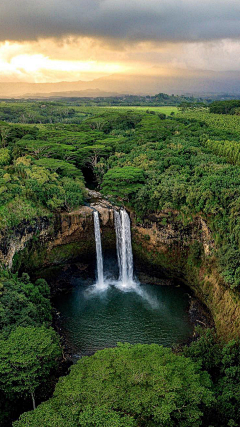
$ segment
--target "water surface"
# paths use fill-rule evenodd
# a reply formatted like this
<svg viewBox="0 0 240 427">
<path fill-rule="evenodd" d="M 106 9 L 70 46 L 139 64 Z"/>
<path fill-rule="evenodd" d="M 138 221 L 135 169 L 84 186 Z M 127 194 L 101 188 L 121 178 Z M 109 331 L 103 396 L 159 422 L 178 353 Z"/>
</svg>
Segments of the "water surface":
<svg viewBox="0 0 240 427">
<path fill-rule="evenodd" d="M 84 280 L 79 272 L 79 277 L 74 276 L 71 280 L 72 289 L 67 294 L 63 293 L 55 298 L 55 306 L 60 313 L 62 331 L 75 356 L 89 355 L 98 350 L 107 347 L 114 347 L 118 342 L 141 343 L 149 344 L 154 343 L 169 346 L 186 341 L 192 333 L 192 326 L 189 321 L 187 310 L 189 302 L 186 288 L 171 286 L 163 286 L 147 284 L 139 284 L 134 288 L 122 290 L 116 286 L 110 286 L 101 291 L 96 291 L 93 279 Z"/>
</svg>

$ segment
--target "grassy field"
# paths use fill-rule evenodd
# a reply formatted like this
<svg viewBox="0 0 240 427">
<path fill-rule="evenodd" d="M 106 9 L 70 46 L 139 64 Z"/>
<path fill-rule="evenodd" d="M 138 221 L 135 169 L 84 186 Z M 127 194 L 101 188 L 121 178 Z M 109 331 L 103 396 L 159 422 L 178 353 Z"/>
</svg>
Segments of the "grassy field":
<svg viewBox="0 0 240 427">
<path fill-rule="evenodd" d="M 154 111 L 158 113 L 162 113 L 168 115 L 169 115 L 173 112 L 176 113 L 178 112 L 178 108 L 174 106 L 163 106 L 159 107 L 149 106 L 124 106 L 118 107 L 120 106 L 110 106 L 108 107 L 100 107 L 98 108 L 110 109 L 114 109 L 119 111 L 128 109 L 126 110 L 133 110 L 144 111 L 148 110 L 150 111 Z"/>
<path fill-rule="evenodd" d="M 163 106 L 159 107 L 149 106 L 109 106 L 87 105 L 81 105 L 67 104 L 65 105 L 63 101 L 59 102 L 47 102 L 43 103 L 43 101 L 31 102 L 32 101 L 8 102 L 0 102 L 0 121 L 6 121 L 10 123 L 14 123 L 33 124 L 31 123 L 43 124 L 50 123 L 48 119 L 52 116 L 52 123 L 62 122 L 69 123 L 68 119 L 70 119 L 71 124 L 71 118 L 79 123 L 86 118 L 112 111 L 119 112 L 133 111 L 141 113 L 141 112 L 152 111 L 165 114 L 168 116 L 173 112 L 177 114 L 178 110 L 176 106 Z M 74 114 L 69 117 L 68 117 L 67 110 L 73 110 Z"/>
</svg>

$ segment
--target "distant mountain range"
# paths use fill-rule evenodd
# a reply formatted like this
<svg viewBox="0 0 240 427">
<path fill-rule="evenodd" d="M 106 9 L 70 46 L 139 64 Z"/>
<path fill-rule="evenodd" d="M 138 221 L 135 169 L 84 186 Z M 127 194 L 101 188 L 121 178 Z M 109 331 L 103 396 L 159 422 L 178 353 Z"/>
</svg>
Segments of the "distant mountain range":
<svg viewBox="0 0 240 427">
<path fill-rule="evenodd" d="M 226 72 L 221 72 L 194 70 L 183 70 L 179 69 L 173 70 L 167 75 L 161 75 L 156 67 L 153 71 L 153 75 L 125 75 L 115 74 L 90 81 L 84 81 L 49 83 L 0 82 L 0 98 L 16 97 L 14 98 L 25 97 L 27 98 L 57 96 L 64 97 L 101 97 L 131 94 L 146 95 L 152 95 L 156 93 L 162 92 L 170 94 L 197 93 L 204 93 L 208 92 L 217 93 L 240 93 L 240 72 L 236 71 Z"/>
</svg>

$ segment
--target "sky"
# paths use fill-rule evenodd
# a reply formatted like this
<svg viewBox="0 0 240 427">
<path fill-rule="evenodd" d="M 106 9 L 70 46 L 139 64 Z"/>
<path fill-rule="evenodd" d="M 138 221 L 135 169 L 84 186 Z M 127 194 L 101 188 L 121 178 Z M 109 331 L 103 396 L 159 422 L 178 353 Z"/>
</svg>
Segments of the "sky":
<svg viewBox="0 0 240 427">
<path fill-rule="evenodd" d="M 194 71 L 208 70 L 219 72 L 240 72 L 240 0 L 77 0 L 0 0 L 1 11 L 0 20 L 0 82 L 34 82 L 38 83 L 82 80 L 87 81 L 116 73 L 122 75 L 169 75 L 177 70 Z"/>
</svg>

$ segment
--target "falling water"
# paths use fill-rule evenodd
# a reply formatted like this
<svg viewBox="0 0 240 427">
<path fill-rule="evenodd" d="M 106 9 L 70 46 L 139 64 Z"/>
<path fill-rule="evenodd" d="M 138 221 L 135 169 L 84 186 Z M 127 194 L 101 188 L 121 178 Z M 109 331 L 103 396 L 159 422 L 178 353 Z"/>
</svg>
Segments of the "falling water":
<svg viewBox="0 0 240 427">
<path fill-rule="evenodd" d="M 131 240 L 131 228 L 130 219 L 125 209 L 121 209 L 120 212 L 114 210 L 114 214 L 116 237 L 116 242 L 119 273 L 119 277 L 118 281 L 109 278 L 104 280 L 103 269 L 103 263 L 100 228 L 99 215 L 97 211 L 94 211 L 94 224 L 96 248 L 97 260 L 97 280 L 93 292 L 105 290 L 112 285 L 122 290 L 126 291 L 130 289 L 135 291 L 140 294 L 140 289 L 137 282 L 134 281 L 133 276 L 133 260 Z"/>
<path fill-rule="evenodd" d="M 127 213 L 123 208 L 119 212 L 114 210 L 114 217 L 116 237 L 116 243 L 119 273 L 119 279 L 117 280 L 110 278 L 104 278 L 103 271 L 103 263 L 99 215 L 97 211 L 94 211 L 94 225 L 97 260 L 97 280 L 94 286 L 90 289 L 88 289 L 85 296 L 92 296 L 107 290 L 109 287 L 113 286 L 124 292 L 133 291 L 149 303 L 152 308 L 158 308 L 158 302 L 147 293 L 133 277 L 133 260 L 131 240 L 131 226 L 129 217 Z"/>
<path fill-rule="evenodd" d="M 100 288 L 104 287 L 103 266 L 102 248 L 101 241 L 101 235 L 100 228 L 99 215 L 97 211 L 94 211 L 94 224 L 95 240 L 96 244 L 97 262 L 97 281 L 96 285 L 99 289 Z"/>
<path fill-rule="evenodd" d="M 131 239 L 131 228 L 129 216 L 125 210 L 121 210 L 120 213 L 115 210 L 115 224 L 116 238 L 117 252 L 119 271 L 119 281 L 123 287 L 131 286 L 134 284 L 133 275 L 133 261 Z"/>
</svg>

